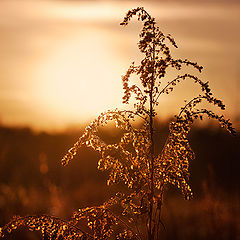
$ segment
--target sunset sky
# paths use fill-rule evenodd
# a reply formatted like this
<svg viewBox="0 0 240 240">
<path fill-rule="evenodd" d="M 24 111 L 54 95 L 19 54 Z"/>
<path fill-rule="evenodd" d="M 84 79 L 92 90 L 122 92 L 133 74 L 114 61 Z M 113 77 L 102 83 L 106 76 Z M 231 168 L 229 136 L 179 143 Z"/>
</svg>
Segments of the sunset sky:
<svg viewBox="0 0 240 240">
<path fill-rule="evenodd" d="M 170 33 L 175 38 L 179 48 L 173 55 L 177 57 L 187 58 L 204 66 L 202 75 L 196 74 L 203 80 L 209 81 L 215 95 L 224 101 L 228 108 L 224 114 L 235 122 L 239 122 L 240 110 L 239 92 L 240 88 L 240 70 L 239 66 L 240 56 L 240 5 L 238 1 L 133 1 L 99 1 L 15 0 L 0 0 L 0 123 L 13 126 L 29 126 L 38 130 L 60 130 L 72 125 L 82 124 L 91 120 L 102 111 L 118 107 L 122 109 L 121 100 L 122 94 L 121 77 L 125 72 L 132 61 L 137 61 L 141 59 L 137 48 L 138 34 L 141 25 L 133 21 L 127 28 L 119 25 L 128 9 L 142 5 L 151 15 L 155 16 L 160 27 L 164 33 Z M 183 100 L 191 97 L 198 93 L 199 88 L 190 83 L 182 83 L 172 95 L 160 99 L 159 116 L 165 118 L 174 113 L 184 104 Z"/>
</svg>

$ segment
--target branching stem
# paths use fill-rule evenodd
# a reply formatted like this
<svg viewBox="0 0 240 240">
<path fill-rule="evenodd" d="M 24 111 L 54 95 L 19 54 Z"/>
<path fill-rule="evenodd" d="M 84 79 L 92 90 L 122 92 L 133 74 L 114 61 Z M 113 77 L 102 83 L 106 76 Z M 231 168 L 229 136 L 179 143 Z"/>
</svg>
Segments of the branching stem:
<svg viewBox="0 0 240 240">
<path fill-rule="evenodd" d="M 154 194 L 154 139 L 153 120 L 154 116 L 153 101 L 153 93 L 155 78 L 155 25 L 153 21 L 153 36 L 154 34 L 153 43 L 153 47 L 152 64 L 152 68 L 153 68 L 152 72 L 152 76 L 149 95 L 150 103 L 150 111 L 149 120 L 150 138 L 151 142 L 150 157 L 151 155 L 150 164 L 150 208 L 149 215 L 148 234 L 148 239 L 151 240 L 154 238 L 154 233 L 152 228 L 153 214 Z"/>
</svg>

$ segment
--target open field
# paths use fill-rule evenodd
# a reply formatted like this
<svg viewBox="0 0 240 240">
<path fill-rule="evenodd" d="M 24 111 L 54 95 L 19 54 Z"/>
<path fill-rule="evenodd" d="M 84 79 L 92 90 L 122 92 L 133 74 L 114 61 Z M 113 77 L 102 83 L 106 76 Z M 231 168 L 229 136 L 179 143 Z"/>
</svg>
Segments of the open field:
<svg viewBox="0 0 240 240">
<path fill-rule="evenodd" d="M 9 221 L 13 215 L 49 214 L 68 219 L 74 210 L 82 207 L 100 204 L 111 196 L 111 194 L 117 191 L 116 187 L 106 187 L 106 174 L 96 170 L 98 155 L 87 148 L 81 149 L 75 160 L 68 167 L 61 167 L 60 159 L 80 134 L 75 131 L 60 134 L 34 133 L 28 129 L 15 129 L 0 127 L 0 134 L 0 222 L 1 226 Z M 161 231 L 163 239 L 239 239 L 240 233 L 240 220 L 239 173 L 240 145 L 239 136 L 233 137 L 220 129 L 194 128 L 190 136 L 190 142 L 196 154 L 196 159 L 191 165 L 191 183 L 195 197 L 191 202 L 184 200 L 179 191 L 171 188 L 166 192 L 164 199 L 163 220 L 166 230 Z M 20 231 L 12 235 L 12 239 L 38 239 L 38 234 Z M 121 133 L 107 129 L 100 134 L 109 141 L 117 141 Z M 167 127 L 161 127 L 157 135 L 160 148 L 164 141 L 167 131 Z"/>
</svg>

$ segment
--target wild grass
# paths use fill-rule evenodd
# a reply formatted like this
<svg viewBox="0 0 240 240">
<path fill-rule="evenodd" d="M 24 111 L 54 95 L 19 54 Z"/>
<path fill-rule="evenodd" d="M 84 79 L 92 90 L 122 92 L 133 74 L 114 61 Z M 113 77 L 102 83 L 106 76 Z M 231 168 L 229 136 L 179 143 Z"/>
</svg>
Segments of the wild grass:
<svg viewBox="0 0 240 240">
<path fill-rule="evenodd" d="M 83 133 L 63 157 L 61 162 L 63 166 L 69 165 L 83 146 L 90 147 L 100 155 L 98 162 L 98 169 L 107 172 L 107 186 L 115 186 L 115 193 L 99 205 L 81 207 L 73 212 L 69 221 L 55 216 L 61 208 L 61 194 L 57 187 L 49 182 L 45 183 L 51 194 L 52 212 L 49 216 L 44 214 L 36 215 L 30 215 L 22 217 L 16 216 L 7 224 L 0 229 L 0 236 L 6 238 L 14 230 L 20 227 L 25 227 L 33 231 L 39 231 L 45 239 L 136 239 L 140 240 L 145 239 L 152 240 L 171 237 L 166 232 L 167 227 L 163 220 L 163 213 L 164 206 L 170 206 L 167 199 L 168 191 L 173 186 L 179 189 L 187 200 L 193 199 L 193 192 L 190 185 L 190 176 L 189 165 L 196 157 L 190 145 L 189 134 L 195 120 L 202 120 L 204 116 L 218 121 L 220 125 L 235 135 L 232 123 L 222 115 L 217 114 L 210 110 L 200 107 L 203 101 L 225 111 L 225 106 L 222 101 L 214 96 L 208 82 L 203 81 L 194 75 L 181 72 L 185 67 L 190 67 L 201 73 L 203 67 L 186 59 L 175 59 L 171 53 L 171 47 L 179 48 L 171 35 L 165 35 L 159 28 L 154 18 L 143 8 L 139 7 L 128 11 L 121 25 L 127 26 L 135 15 L 143 25 L 139 35 L 138 47 L 143 56 L 139 65 L 132 63 L 126 73 L 122 78 L 124 92 L 123 103 L 130 104 L 130 97 L 134 98 L 133 110 L 109 110 L 101 114 L 86 127 Z M 193 81 L 200 89 L 200 94 L 184 102 L 183 106 L 179 112 L 169 124 L 169 132 L 161 149 L 156 140 L 156 117 L 159 111 L 157 107 L 162 95 L 170 94 L 179 83 L 186 81 Z M 113 122 L 122 134 L 119 141 L 115 143 L 106 143 L 99 134 L 99 128 L 106 126 L 108 122 Z M 41 174 L 45 176 L 49 170 L 47 157 L 42 152 L 39 156 Z M 168 69 L 174 69 L 180 72 L 174 79 L 166 82 L 166 74 Z M 186 239 L 190 234 L 185 226 L 179 236 Z M 139 80 L 137 84 L 131 84 L 131 75 L 136 75 Z M 18 197 L 26 199 L 24 190 L 19 190 Z M 139 118 L 143 125 L 137 126 L 132 123 Z M 202 237 L 211 235 L 211 231 L 207 234 L 202 231 Z M 209 196 L 205 201 L 209 201 L 208 206 L 212 206 Z M 214 218 L 211 211 L 209 217 L 211 222 Z M 174 232 L 175 240 L 178 236 Z M 183 211 L 181 217 L 185 216 Z"/>
<path fill-rule="evenodd" d="M 88 148 L 82 148 L 75 160 L 66 168 L 61 168 L 58 162 L 61 156 L 77 136 L 80 130 L 71 133 L 55 134 L 35 134 L 29 130 L 0 127 L 1 182 L 0 191 L 0 225 L 5 225 L 13 215 L 25 216 L 29 215 L 40 214 L 54 215 L 63 219 L 70 219 L 73 209 L 99 205 L 111 197 L 118 190 L 114 185 L 110 188 L 106 186 L 106 175 L 96 170 L 98 155 Z M 233 138 L 220 129 L 216 129 L 210 128 L 194 128 L 190 136 L 192 146 L 198 157 L 191 165 L 192 178 L 190 182 L 194 192 L 194 200 L 186 202 L 175 189 L 170 189 L 167 194 L 163 210 L 163 221 L 167 230 L 162 232 L 162 239 L 238 239 L 240 231 L 239 220 L 240 216 L 239 181 L 239 162 L 234 160 L 240 158 L 239 136 Z M 31 232 L 19 229 L 10 235 L 8 239 L 40 239 L 41 235 L 37 232 Z M 100 134 L 107 142 L 117 142 L 120 133 L 113 133 L 114 129 L 105 128 Z M 167 123 L 159 124 L 157 141 L 163 144 L 163 140 L 167 135 Z M 45 174 L 40 173 L 40 157 L 43 153 L 46 155 L 49 171 Z M 2 163 L 5 161 L 9 163 L 14 159 L 14 163 L 10 168 Z M 22 174 L 15 175 L 17 171 Z M 227 158 L 229 164 L 225 164 Z M 28 155 L 23 154 L 28 151 Z M 82 157 L 86 161 L 81 161 Z"/>
</svg>

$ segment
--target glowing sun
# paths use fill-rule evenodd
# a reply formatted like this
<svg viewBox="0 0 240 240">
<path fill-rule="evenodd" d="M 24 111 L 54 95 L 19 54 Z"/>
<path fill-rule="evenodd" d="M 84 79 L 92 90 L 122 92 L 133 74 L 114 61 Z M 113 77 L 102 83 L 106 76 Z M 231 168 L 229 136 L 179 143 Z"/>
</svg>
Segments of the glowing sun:
<svg viewBox="0 0 240 240">
<path fill-rule="evenodd" d="M 109 49 L 107 36 L 97 31 L 90 31 L 61 41 L 49 54 L 38 70 L 40 78 L 39 81 L 39 90 L 42 101 L 46 108 L 63 120 L 71 122 L 80 120 L 80 117 L 85 119 L 90 119 L 106 109 L 116 108 L 121 102 L 121 92 L 118 90 L 121 89 L 120 72 L 117 61 Z"/>
</svg>

